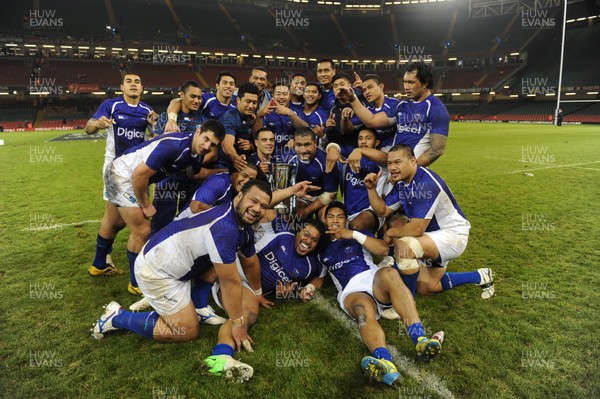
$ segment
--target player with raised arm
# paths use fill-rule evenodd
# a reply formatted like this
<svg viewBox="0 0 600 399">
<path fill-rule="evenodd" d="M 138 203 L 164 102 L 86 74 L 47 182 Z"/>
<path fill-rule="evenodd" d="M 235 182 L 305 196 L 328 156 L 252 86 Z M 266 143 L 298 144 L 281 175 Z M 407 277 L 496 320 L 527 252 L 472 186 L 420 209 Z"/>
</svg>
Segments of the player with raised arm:
<svg viewBox="0 0 600 399">
<path fill-rule="evenodd" d="M 272 100 L 269 106 L 263 108 L 258 112 L 256 121 L 253 126 L 253 133 L 264 127 L 269 128 L 275 135 L 275 156 L 279 162 L 288 162 L 293 154 L 292 148 L 288 147 L 288 143 L 292 140 L 294 130 L 300 127 L 308 126 L 308 124 L 304 121 L 293 111 L 288 107 L 290 99 L 290 94 L 289 87 L 282 84 L 275 86 Z"/>
<path fill-rule="evenodd" d="M 294 147 L 296 155 L 291 158 L 289 162 L 292 168 L 297 168 L 296 177 L 296 181 L 309 181 L 313 184 L 321 188 L 307 193 L 312 196 L 312 200 L 302 200 L 298 201 L 297 215 L 301 220 L 310 217 L 313 213 L 317 213 L 336 198 L 339 181 L 339 171 L 336 164 L 329 173 L 325 171 L 326 162 L 326 156 L 325 152 L 317 147 L 316 136 L 312 129 L 306 127 L 297 129 L 294 133 Z"/>
<path fill-rule="evenodd" d="M 398 222 L 386 231 L 384 239 L 395 246 L 396 261 L 406 284 L 413 293 L 428 294 L 437 293 L 466 284 L 477 284 L 483 289 L 481 297 L 486 300 L 494 295 L 494 287 L 492 269 L 482 268 L 476 271 L 460 273 L 446 273 L 447 262 L 460 256 L 467 247 L 470 225 L 446 183 L 434 172 L 419 165 L 411 147 L 406 145 L 396 145 L 390 149 L 387 158 L 388 171 L 394 185 L 392 190 L 383 200 L 375 188 L 377 177 L 374 173 L 369 175 L 363 180 L 368 190 L 370 203 L 376 215 L 383 217 L 388 217 L 401 208 L 407 218 L 406 222 Z"/>
<path fill-rule="evenodd" d="M 123 94 L 115 98 L 103 101 L 98 109 L 88 121 L 85 127 L 86 134 L 94 134 L 104 128 L 107 133 L 107 137 L 103 170 L 103 177 L 115 157 L 119 156 L 128 149 L 144 142 L 147 128 L 152 133 L 152 126 L 156 124 L 156 113 L 147 105 L 140 100 L 143 89 L 141 78 L 134 74 L 124 74 L 120 88 Z M 108 201 L 105 187 L 103 187 L 103 196 L 106 204 L 96 242 L 96 251 L 94 259 L 88 269 L 90 276 L 110 276 L 122 273 L 114 265 L 111 258 L 112 245 L 118 232 L 125 227 L 125 223 L 118 211 L 116 206 Z"/>
<path fill-rule="evenodd" d="M 186 170 L 190 177 L 198 173 L 203 161 L 203 157 L 221 142 L 225 133 L 221 123 L 214 120 L 209 120 L 193 133 L 171 133 L 158 136 L 126 151 L 112 162 L 105 175 L 105 183 L 108 200 L 117 207 L 119 213 L 131 231 L 127 246 L 127 253 L 131 274 L 128 288 L 129 292 L 135 295 L 141 294 L 136 282 L 135 275 L 133 271 L 135 259 L 150 235 L 150 218 L 157 212 L 148 199 L 148 188 L 150 184 L 160 181 L 171 174 Z"/>
<path fill-rule="evenodd" d="M 363 181 L 366 176 L 371 173 L 379 174 L 380 166 L 385 165 L 386 155 L 375 149 L 379 143 L 376 133 L 370 129 L 362 128 L 358 135 L 358 147 L 350 155 L 347 162 L 342 162 L 339 166 L 342 174 L 340 187 L 344 204 L 348 213 L 349 228 L 355 230 L 367 230 L 374 234 L 383 226 L 384 219 L 376 216 L 370 205 L 368 193 Z M 359 160 L 355 162 L 356 153 L 361 155 Z M 363 151 L 371 157 L 362 156 Z"/>
<path fill-rule="evenodd" d="M 438 98 L 431 93 L 431 88 L 433 84 L 433 75 L 430 66 L 422 62 L 407 64 L 403 79 L 405 92 L 409 99 L 400 101 L 395 112 L 395 118 L 390 118 L 384 111 L 374 114 L 361 103 L 353 91 L 346 88 L 342 89 L 339 97 L 349 102 L 357 116 L 365 126 L 375 129 L 384 129 L 396 123 L 397 131 L 393 144 L 407 144 L 414 150 L 419 166 L 428 166 L 434 162 L 444 153 L 448 136 L 449 116 L 445 107 Z"/>
<path fill-rule="evenodd" d="M 414 344 L 419 360 L 431 361 L 440 351 L 443 339 L 443 332 L 438 332 L 431 338 L 427 338 L 419 317 L 412 295 L 403 283 L 397 270 L 388 267 L 379 269 L 373 262 L 371 254 L 383 256 L 388 252 L 387 242 L 376 238 L 367 231 L 350 230 L 345 228 L 347 221 L 346 211 L 342 203 L 335 201 L 326 208 L 325 217 L 329 239 L 319 254 L 319 259 L 327 269 L 338 291 L 337 299 L 341 308 L 358 323 L 359 334 L 373 356 L 364 357 L 360 365 L 371 379 L 393 386 L 400 377 L 386 344 L 385 334 L 378 321 L 381 311 L 392 306 L 401 316 L 408 333 Z"/>
<path fill-rule="evenodd" d="M 378 75 L 372 74 L 368 74 L 363 79 L 361 89 L 367 103 L 367 108 L 374 114 L 383 112 L 391 119 L 395 118 L 397 107 L 399 103 L 397 99 L 386 96 L 384 90 L 384 85 Z M 397 130 L 395 125 L 390 125 L 389 127 L 376 130 L 377 138 L 379 142 L 378 146 L 382 151 L 387 152 L 393 145 Z"/>
<path fill-rule="evenodd" d="M 230 319 L 220 327 L 217 344 L 213 347 L 212 355 L 203 360 L 212 373 L 242 383 L 253 375 L 253 368 L 232 358 L 236 348 L 240 351 L 245 341 L 252 343 L 242 305 L 244 292 L 239 274 L 235 265 L 237 251 L 246 257 L 255 256 L 251 225 L 260 219 L 271 199 L 271 190 L 267 183 L 252 179 L 236 196 L 232 202 L 215 207 L 191 217 L 174 221 L 148 241 L 136 261 L 136 270 L 142 292 L 155 311 L 140 313 L 127 312 L 116 302 L 109 302 L 105 311 L 93 328 L 93 336 L 97 339 L 103 338 L 106 333 L 120 329 L 126 329 L 153 340 L 164 342 L 188 342 L 197 338 L 199 329 L 197 315 L 190 297 L 190 277 L 214 267 L 221 286 L 223 303 Z"/>
<path fill-rule="evenodd" d="M 326 135 L 328 143 L 337 143 L 341 150 L 340 155 L 346 159 L 357 145 L 357 138 L 358 130 L 361 126 L 361 122 L 354 113 L 350 104 L 344 97 L 339 95 L 348 91 L 354 93 L 350 79 L 346 74 L 337 74 L 332 78 L 333 84 L 333 91 L 335 95 L 335 104 L 331 110 L 326 125 Z"/>
</svg>

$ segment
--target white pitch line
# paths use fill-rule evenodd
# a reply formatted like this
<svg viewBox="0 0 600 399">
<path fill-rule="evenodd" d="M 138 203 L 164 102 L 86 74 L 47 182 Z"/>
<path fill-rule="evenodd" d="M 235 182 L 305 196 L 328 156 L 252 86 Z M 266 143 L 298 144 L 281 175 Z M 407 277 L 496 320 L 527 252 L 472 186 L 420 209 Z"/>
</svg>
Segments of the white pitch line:
<svg viewBox="0 0 600 399">
<path fill-rule="evenodd" d="M 580 167 L 575 167 L 573 168 L 578 169 L 591 170 L 600 171 L 600 169 L 596 168 L 592 168 Z"/>
<path fill-rule="evenodd" d="M 526 163 L 529 162 L 521 159 L 519 159 L 508 158 L 502 157 L 488 156 L 484 156 L 484 158 L 491 159 L 499 160 L 503 160 L 513 162 L 517 162 Z"/>
<path fill-rule="evenodd" d="M 396 348 L 391 345 L 387 345 L 394 359 L 394 362 L 402 373 L 411 377 L 417 381 L 422 387 L 436 394 L 442 398 L 454 398 L 453 394 L 435 374 L 420 370 L 414 366 L 414 362 L 404 355 L 400 354 Z M 331 305 L 320 295 L 312 299 L 320 308 L 328 313 L 354 335 L 358 340 L 363 341 L 355 323 L 340 309 Z"/>
<path fill-rule="evenodd" d="M 507 172 L 505 173 L 514 174 L 512 173 L 528 172 L 536 170 L 542 170 L 556 168 L 560 168 L 577 167 L 577 166 L 593 164 L 600 163 L 600 161 L 592 161 L 594 162 L 579 163 L 575 164 L 557 165 L 552 165 L 544 167 L 534 168 L 532 168 Z"/>
<path fill-rule="evenodd" d="M 60 229 L 64 227 L 75 226 L 83 224 L 94 223 L 99 223 L 102 221 L 100 220 L 86 220 L 78 222 L 60 224 L 62 223 L 52 223 L 54 224 L 45 225 L 37 227 L 32 227 L 24 228 L 23 231 L 43 231 L 56 229 Z"/>
</svg>

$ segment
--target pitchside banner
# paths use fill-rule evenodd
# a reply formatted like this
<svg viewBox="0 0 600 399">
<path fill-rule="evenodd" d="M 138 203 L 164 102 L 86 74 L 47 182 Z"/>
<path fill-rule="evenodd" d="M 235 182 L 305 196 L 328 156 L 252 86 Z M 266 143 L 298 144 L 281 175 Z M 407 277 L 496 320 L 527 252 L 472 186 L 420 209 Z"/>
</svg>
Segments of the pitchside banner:
<svg viewBox="0 0 600 399">
<path fill-rule="evenodd" d="M 100 86 L 96 84 L 78 84 L 70 83 L 72 84 L 68 84 L 68 90 L 72 93 L 89 93 L 96 92 L 100 91 Z"/>
</svg>

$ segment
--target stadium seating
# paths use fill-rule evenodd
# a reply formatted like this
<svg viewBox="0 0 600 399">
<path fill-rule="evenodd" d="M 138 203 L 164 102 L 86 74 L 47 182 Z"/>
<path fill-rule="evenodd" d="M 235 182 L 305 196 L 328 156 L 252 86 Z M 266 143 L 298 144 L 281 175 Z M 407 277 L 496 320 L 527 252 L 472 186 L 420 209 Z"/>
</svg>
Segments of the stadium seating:
<svg viewBox="0 0 600 399">
<path fill-rule="evenodd" d="M 48 78 L 55 78 L 57 84 L 81 83 L 94 84 L 101 86 L 118 86 L 120 79 L 120 74 L 111 61 L 75 60 L 49 59 L 42 68 L 41 76 Z"/>
<path fill-rule="evenodd" d="M 135 2 L 113 1 L 111 2 L 122 37 L 126 40 L 140 40 L 156 42 L 164 42 L 176 44 L 182 44 L 184 43 L 177 34 L 177 26 L 164 0 L 144 0 Z"/>
<path fill-rule="evenodd" d="M 128 63 L 127 70 L 129 72 L 138 74 L 142 78 L 143 86 L 147 87 L 178 88 L 184 81 L 193 80 L 197 81 L 198 79 L 194 72 L 190 70 L 187 65 L 167 64 L 158 64 L 135 62 Z"/>
<path fill-rule="evenodd" d="M 0 74 L 0 86 L 4 86 L 8 87 L 15 86 L 30 86 L 30 78 L 32 70 L 32 62 L 30 59 L 20 58 L 12 59 L 0 58 L 0 69 L 3 71 Z"/>
<path fill-rule="evenodd" d="M 21 129 L 26 127 L 26 124 L 33 123 L 35 116 L 36 110 L 31 108 L 12 107 L 10 108 L 0 108 L 0 125 L 4 130 L 15 129 Z"/>
</svg>

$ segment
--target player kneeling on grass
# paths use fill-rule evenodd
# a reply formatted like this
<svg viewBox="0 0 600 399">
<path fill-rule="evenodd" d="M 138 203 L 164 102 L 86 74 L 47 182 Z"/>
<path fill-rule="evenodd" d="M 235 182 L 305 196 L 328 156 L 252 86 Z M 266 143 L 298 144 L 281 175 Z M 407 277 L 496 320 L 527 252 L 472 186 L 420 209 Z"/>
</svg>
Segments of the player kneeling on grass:
<svg viewBox="0 0 600 399">
<path fill-rule="evenodd" d="M 376 190 L 377 176 L 373 173 L 367 176 L 364 181 L 368 191 L 370 204 L 377 215 L 388 217 L 401 209 L 407 218 L 397 218 L 386 232 L 384 238 L 389 244 L 394 243 L 396 259 L 403 280 L 412 293 L 429 294 L 440 292 L 465 284 L 479 284 L 483 290 L 481 297 L 486 300 L 494 295 L 493 277 L 491 269 L 483 268 L 476 271 L 461 273 L 446 273 L 446 267 L 449 261 L 460 256 L 467 246 L 470 224 L 459 207 L 452 193 L 444 181 L 434 172 L 419 165 L 411 147 L 404 145 L 396 145 L 390 149 L 387 159 L 388 171 L 394 187 L 384 200 L 379 195 Z"/>
<path fill-rule="evenodd" d="M 429 361 L 442 350 L 443 332 L 438 332 L 431 338 L 426 338 L 412 295 L 403 283 L 397 271 L 392 268 L 378 268 L 373 262 L 371 253 L 381 256 L 388 254 L 388 246 L 385 241 L 373 237 L 371 233 L 346 229 L 347 215 L 343 204 L 337 201 L 331 203 L 326 209 L 325 216 L 330 240 L 319 253 L 319 259 L 326 267 L 338 291 L 337 298 L 341 308 L 351 317 L 357 321 L 360 335 L 373 355 L 364 357 L 361 363 L 364 370 L 370 378 L 392 385 L 399 379 L 400 375 L 386 346 L 385 334 L 378 321 L 381 311 L 386 308 L 393 307 L 401 317 L 414 344 L 419 359 Z"/>
<path fill-rule="evenodd" d="M 141 290 L 155 312 L 134 313 L 123 310 L 119 304 L 113 301 L 106 306 L 106 311 L 95 324 L 92 335 L 97 339 L 102 338 L 105 333 L 120 329 L 126 329 L 151 339 L 164 342 L 187 342 L 197 338 L 199 327 L 198 318 L 190 294 L 192 277 L 197 269 L 214 267 L 222 288 L 223 305 L 230 319 L 220 327 L 217 344 L 213 349 L 213 354 L 204 360 L 212 373 L 243 382 L 253 375 L 253 368 L 232 358 L 235 348 L 241 349 L 243 341 L 253 342 L 247 331 L 248 325 L 242 311 L 243 287 L 235 262 L 240 242 L 250 242 L 250 251 L 254 251 L 251 225 L 261 218 L 271 199 L 271 190 L 267 183 L 257 180 L 250 180 L 230 203 L 217 206 L 193 216 L 172 222 L 151 238 L 142 249 L 135 263 L 135 272 Z"/>
</svg>

